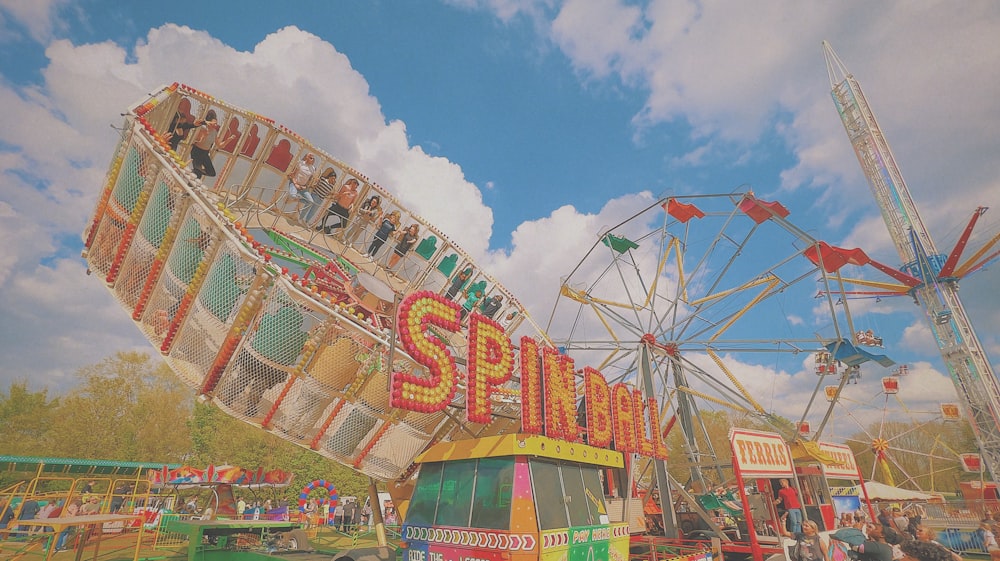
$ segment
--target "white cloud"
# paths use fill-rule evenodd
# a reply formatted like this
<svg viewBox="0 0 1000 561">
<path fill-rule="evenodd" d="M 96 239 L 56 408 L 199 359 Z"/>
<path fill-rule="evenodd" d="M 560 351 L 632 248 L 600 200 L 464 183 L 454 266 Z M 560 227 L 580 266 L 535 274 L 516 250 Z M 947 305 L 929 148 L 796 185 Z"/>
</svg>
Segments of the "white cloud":
<svg viewBox="0 0 1000 561">
<path fill-rule="evenodd" d="M 33 380 L 65 380 L 69 371 L 126 347 L 147 347 L 97 281 L 87 277 L 66 240 L 78 238 L 94 205 L 116 137 L 118 113 L 159 85 L 179 81 L 280 121 L 381 184 L 459 243 L 521 300 L 544 327 L 558 294 L 559 274 L 569 273 L 603 229 L 653 201 L 650 193 L 628 194 L 607 203 L 597 214 L 584 214 L 569 205 L 518 226 L 511 235 L 509 251 L 489 251 L 493 214 L 457 164 L 409 145 L 404 121 L 387 122 L 375 93 L 345 55 L 319 37 L 290 26 L 266 36 L 250 52 L 234 49 L 205 32 L 168 24 L 151 30 L 138 45 L 50 43 L 42 87 L 24 89 L 0 83 L 0 102 L 8 111 L 0 139 L 17 150 L 0 153 L 5 186 L 0 204 L 0 233 L 9 245 L 0 257 L 0 311 L 3 355 L 17 357 L 0 367 L 0 382 L 30 374 Z M 524 14 L 534 20 L 586 81 L 616 81 L 648 95 L 635 120 L 637 129 L 648 130 L 663 122 L 683 121 L 691 125 L 697 146 L 675 164 L 703 165 L 721 150 L 741 155 L 745 162 L 755 158 L 760 138 L 775 129 L 798 160 L 782 173 L 782 191 L 810 190 L 828 222 L 814 228 L 854 226 L 836 245 L 859 246 L 892 265 L 895 255 L 829 98 L 819 41 L 829 38 L 866 89 L 931 230 L 940 232 L 1000 191 L 991 151 L 1000 141 L 1000 102 L 987 85 L 1000 83 L 1000 51 L 992 48 L 1000 26 L 981 4 L 955 10 L 942 3 L 919 11 L 907 3 L 814 5 L 651 2 L 647 4 L 570 1 L 563 3 L 498 1 L 453 3 L 468 7 L 485 6 L 505 22 Z M 768 396 L 766 406 L 794 419 L 816 384 L 809 357 L 803 355 L 797 364 L 773 366 L 737 362 L 753 395 Z M 18 19 L 37 37 L 47 37 L 54 25 L 48 15 L 57 3 L 20 3 L 7 0 L 0 4 L 4 17 Z M 903 345 L 931 357 L 935 343 L 920 319 L 902 333 Z M 1000 313 L 985 315 L 988 350 L 998 357 Z M 950 388 L 950 381 L 928 368 L 921 379 L 941 393 Z M 887 23 L 879 34 L 856 26 L 860 13 Z M 56 355 L 49 367 L 34 373 L 31 357 Z M 859 387 L 873 396 L 877 375 L 867 375 Z M 791 325 L 810 323 L 827 312 L 819 311 L 814 318 L 788 317 Z"/>
<path fill-rule="evenodd" d="M 619 73 L 625 81 L 630 77 L 622 71 L 632 49 L 632 38 L 641 32 L 640 28 L 643 24 L 641 9 L 635 6 L 623 6 L 618 3 L 578 1 L 564 2 L 557 16 L 551 23 L 552 38 L 569 57 L 575 67 L 599 79 L 605 78 L 614 72 Z"/>
<path fill-rule="evenodd" d="M 932 355 L 937 353 L 937 347 L 935 339 L 932 332 L 926 321 L 922 318 L 918 318 L 915 322 L 906 327 L 903 332 L 902 343 L 905 348 L 923 355 Z"/>
<path fill-rule="evenodd" d="M 794 3 L 742 4 L 691 2 L 655 2 L 643 3 L 564 1 L 550 26 L 550 37 L 576 67 L 593 79 L 614 77 L 648 91 L 646 105 L 635 121 L 642 127 L 682 119 L 694 127 L 694 135 L 743 144 L 753 143 L 772 126 L 781 133 L 799 161 L 782 174 L 785 191 L 805 187 L 823 191 L 816 197 L 834 227 L 861 219 L 865 228 L 849 236 L 879 250 L 888 240 L 881 222 L 869 223 L 866 217 L 878 215 L 829 96 L 829 82 L 819 44 L 828 38 L 864 87 L 932 234 L 945 231 L 979 205 L 989 205 L 999 189 L 990 148 L 1000 142 L 1000 101 L 985 84 L 1000 84 L 1000 51 L 988 47 L 1000 30 L 1000 19 L 989 4 L 977 4 L 957 12 L 943 2 L 920 7 L 908 2 L 873 4 L 858 2 L 819 6 Z M 859 16 L 884 22 L 878 33 L 855 23 Z M 697 150 L 687 158 L 700 159 Z"/>
<path fill-rule="evenodd" d="M 59 8 L 69 4 L 69 0 L 0 0 L 0 18 L 8 18 L 23 28 L 31 38 L 39 42 L 44 42 L 50 38 L 54 28 L 60 25 L 59 19 L 53 18 Z M 9 29 L 5 33 L 10 33 L 9 26 L 5 26 Z"/>
<path fill-rule="evenodd" d="M 118 134 L 108 124 L 120 125 L 119 114 L 157 85 L 179 80 L 227 101 L 272 117 L 358 168 L 399 197 L 405 204 L 457 240 L 473 255 L 486 255 L 493 212 L 483 204 L 480 191 L 466 180 L 458 165 L 408 145 L 403 122 L 387 123 L 364 78 L 351 68 L 349 61 L 327 42 L 293 27 L 270 34 L 251 52 L 237 52 L 206 33 L 172 25 L 155 28 L 132 52 L 110 42 L 76 46 L 65 40 L 55 41 L 45 50 L 50 62 L 43 72 L 46 81 L 41 87 L 18 90 L 8 85 L 0 85 L 0 98 L 9 112 L 0 139 L 18 150 L 0 155 L 0 165 L 8 183 L 0 208 L 5 216 L 0 229 L 11 248 L 0 259 L 0 281 L 3 291 L 1 314 L 5 314 L 3 348 L 26 358 L 7 362 L 0 371 L 0 379 L 9 380 L 30 373 L 30 358 L 62 348 L 60 364 L 71 369 L 141 341 L 113 305 L 94 279 L 84 276 L 82 263 L 66 253 L 65 239 L 78 239 L 94 207 Z M 85 353 L 65 341 L 80 341 Z M 65 380 L 67 371 L 51 374 Z M 54 338 L 76 333 L 58 343 Z"/>
<path fill-rule="evenodd" d="M 955 390 L 948 376 L 936 370 L 928 362 L 916 362 L 907 366 L 909 374 L 899 377 L 899 390 L 897 394 L 885 394 L 882 385 L 882 377 L 892 373 L 864 372 L 860 383 L 845 386 L 840 403 L 836 406 L 835 411 L 840 422 L 832 426 L 833 434 L 844 437 L 875 427 L 885 421 L 907 421 L 920 424 L 940 418 L 940 403 L 957 402 Z"/>
<path fill-rule="evenodd" d="M 517 16 L 522 15 L 537 19 L 541 17 L 542 13 L 558 0 L 444 0 L 445 3 L 464 9 L 487 9 L 504 22 L 509 22 Z"/>
<path fill-rule="evenodd" d="M 510 251 L 493 251 L 481 263 L 483 267 L 501 281 L 527 308 L 542 329 L 546 329 L 559 295 L 560 286 L 564 279 L 559 277 L 573 271 L 587 252 L 596 242 L 600 233 L 607 230 L 609 224 L 617 224 L 634 213 L 635 209 L 647 206 L 656 200 L 649 192 L 629 194 L 607 202 L 597 214 L 584 214 L 569 205 L 558 208 L 548 216 L 520 224 L 512 234 Z M 565 315 L 557 314 L 552 329 L 553 333 L 564 334 L 568 331 Z M 576 279 L 587 278 L 587 272 L 579 271 Z"/>
</svg>

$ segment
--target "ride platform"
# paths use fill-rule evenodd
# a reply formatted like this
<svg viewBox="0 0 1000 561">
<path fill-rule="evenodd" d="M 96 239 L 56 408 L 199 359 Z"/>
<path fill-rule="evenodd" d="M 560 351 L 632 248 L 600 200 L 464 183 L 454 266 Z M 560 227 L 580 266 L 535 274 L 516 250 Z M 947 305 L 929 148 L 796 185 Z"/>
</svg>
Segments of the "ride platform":
<svg viewBox="0 0 1000 561">
<path fill-rule="evenodd" d="M 304 530 L 296 522 L 255 520 L 176 520 L 168 522 L 167 531 L 188 535 L 188 561 L 270 561 L 293 558 L 297 561 L 329 561 L 349 554 L 353 560 L 386 560 L 394 557 L 394 549 L 387 547 L 367 547 L 346 549 L 334 548 L 327 551 L 313 549 Z"/>
<path fill-rule="evenodd" d="M 25 527 L 28 533 L 43 539 L 28 541 L 18 554 L 29 553 L 31 549 L 40 548 L 43 552 L 43 558 L 47 561 L 55 557 L 58 552 L 55 547 L 57 538 L 62 532 L 75 529 L 77 536 L 72 536 L 68 543 L 74 544 L 71 549 L 76 561 L 80 561 L 85 558 L 97 560 L 100 554 L 102 542 L 105 538 L 105 524 L 119 525 L 123 528 L 137 527 L 132 559 L 138 559 L 143 537 L 142 516 L 130 514 L 98 514 L 96 515 L 82 515 L 40 519 L 19 520 L 10 528 Z M 10 536 L 13 530 L 4 530 L 0 535 L 4 540 Z M 14 558 L 20 556 L 16 553 Z M 51 527 L 51 531 L 45 530 Z"/>
<path fill-rule="evenodd" d="M 306 560 L 312 551 L 305 533 L 300 529 L 300 524 L 287 521 L 241 520 L 172 520 L 167 523 L 167 531 L 185 534 L 188 539 L 188 561 L 227 559 L 247 559 L 247 555 L 254 555 L 260 558 L 273 558 L 276 552 L 297 552 L 296 558 Z M 329 554 L 315 553 L 315 559 L 329 559 Z"/>
</svg>

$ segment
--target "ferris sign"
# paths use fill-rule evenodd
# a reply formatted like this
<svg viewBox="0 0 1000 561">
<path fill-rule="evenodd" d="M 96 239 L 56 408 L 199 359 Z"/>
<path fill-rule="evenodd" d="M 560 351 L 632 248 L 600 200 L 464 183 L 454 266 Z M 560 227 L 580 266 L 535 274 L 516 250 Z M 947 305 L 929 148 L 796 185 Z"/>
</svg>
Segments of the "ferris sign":
<svg viewBox="0 0 1000 561">
<path fill-rule="evenodd" d="M 599 370 L 583 368 L 583 380 L 586 428 L 577 424 L 577 395 L 574 363 L 571 358 L 527 336 L 520 340 L 521 431 L 578 443 L 582 432 L 586 432 L 588 445 L 599 447 L 613 447 L 618 451 L 665 459 L 667 451 L 659 430 L 659 407 L 654 397 L 643 399 L 640 391 L 621 382 L 610 386 Z M 461 306 L 432 292 L 421 291 L 410 294 L 399 306 L 397 328 L 402 345 L 414 360 L 428 370 L 428 375 L 393 371 L 390 380 L 390 405 L 401 409 L 427 413 L 444 410 L 454 400 L 462 375 L 447 346 L 431 328 L 457 334 L 461 329 Z M 492 415 L 491 395 L 512 378 L 515 363 L 513 343 L 498 323 L 477 313 L 472 313 L 469 318 L 466 384 L 466 417 L 469 422 L 488 424 Z"/>
<path fill-rule="evenodd" d="M 744 477 L 788 477 L 793 475 L 794 469 L 788 447 L 781 435 L 760 431 L 734 428 L 730 430 L 730 441 L 733 453 L 733 461 Z"/>
</svg>

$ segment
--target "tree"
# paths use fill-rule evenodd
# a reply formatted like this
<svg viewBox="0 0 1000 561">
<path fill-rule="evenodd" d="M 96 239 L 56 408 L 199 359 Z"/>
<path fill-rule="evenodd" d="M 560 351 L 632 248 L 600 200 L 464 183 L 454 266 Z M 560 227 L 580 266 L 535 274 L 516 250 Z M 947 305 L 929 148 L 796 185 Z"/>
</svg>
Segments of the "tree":
<svg viewBox="0 0 1000 561">
<path fill-rule="evenodd" d="M 26 382 L 14 382 L 7 395 L 0 394 L 0 451 L 11 454 L 38 455 L 88 459 L 103 459 L 187 464 L 202 469 L 210 465 L 234 465 L 248 469 L 282 469 L 296 474 L 296 481 L 292 488 L 279 491 L 277 495 L 294 502 L 302 486 L 315 479 L 333 480 L 341 494 L 363 496 L 367 488 L 367 478 L 310 450 L 293 445 L 263 430 L 253 428 L 208 404 L 194 402 L 191 390 L 177 379 L 166 364 L 140 352 L 119 352 L 99 363 L 81 368 L 77 374 L 81 383 L 62 398 L 49 400 L 47 390 L 29 392 Z"/>
<path fill-rule="evenodd" d="M 134 352 L 119 352 L 97 364 L 82 368 L 78 373 L 83 382 L 62 399 L 53 416 L 50 428 L 45 435 L 45 447 L 51 454 L 69 457 L 110 459 L 126 461 L 149 461 L 178 462 L 185 456 L 191 446 L 185 422 L 191 411 L 191 398 L 189 392 L 179 385 L 163 363 L 155 364 L 147 354 Z"/>
<path fill-rule="evenodd" d="M 29 391 L 27 381 L 13 381 L 7 394 L 0 394 L 0 448 L 5 454 L 16 455 L 26 455 L 35 453 L 40 447 L 55 411 L 59 406 L 59 398 L 49 401 L 47 388 L 33 393 Z"/>
<path fill-rule="evenodd" d="M 847 442 L 854 453 L 863 475 L 867 478 L 874 474 L 874 479 L 884 483 L 890 483 L 882 469 L 875 469 L 876 455 L 873 449 L 873 439 L 882 438 L 890 447 L 885 452 L 889 459 L 886 465 L 893 484 L 902 487 L 926 490 L 953 490 L 957 481 L 963 476 L 957 454 L 974 451 L 978 448 L 969 423 L 935 421 L 926 423 L 912 422 L 874 422 L 864 431 L 852 435 Z"/>
<path fill-rule="evenodd" d="M 189 422 L 192 445 L 192 453 L 186 461 L 192 465 L 202 467 L 212 464 L 220 465 L 225 464 L 235 465 L 247 469 L 281 469 L 295 473 L 295 482 L 290 488 L 280 491 L 279 495 L 294 504 L 300 490 L 313 480 L 321 479 L 334 482 L 340 495 L 366 496 L 367 490 L 367 478 L 351 469 L 324 457 L 315 452 L 295 445 L 262 430 L 255 429 L 240 421 L 227 415 L 214 406 L 197 403 Z"/>
</svg>

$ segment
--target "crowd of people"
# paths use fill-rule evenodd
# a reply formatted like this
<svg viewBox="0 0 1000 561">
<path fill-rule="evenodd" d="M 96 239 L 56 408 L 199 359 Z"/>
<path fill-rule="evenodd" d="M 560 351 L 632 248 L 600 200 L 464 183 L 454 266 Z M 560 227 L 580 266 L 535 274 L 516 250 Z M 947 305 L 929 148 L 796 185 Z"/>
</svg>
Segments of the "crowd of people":
<svg viewBox="0 0 1000 561">
<path fill-rule="evenodd" d="M 294 164 L 286 175 L 288 199 L 296 202 L 298 220 L 302 226 L 333 236 L 346 245 L 355 247 L 363 257 L 374 261 L 384 259 L 386 268 L 393 271 L 419 242 L 421 233 L 420 224 L 412 222 L 404 227 L 400 210 L 383 208 L 381 197 L 376 194 L 360 200 L 360 181 L 351 176 L 337 189 L 337 171 L 330 166 L 318 175 L 315 155 L 310 153 Z M 503 296 L 497 293 L 487 297 L 482 287 L 467 287 L 472 272 L 471 268 L 465 268 L 452 279 L 446 297 L 453 300 L 460 293 L 463 298 L 462 319 L 477 308 L 481 314 L 493 319 L 502 306 Z M 383 255 L 382 249 L 388 243 L 392 249 Z"/>
<path fill-rule="evenodd" d="M 402 230 L 400 210 L 383 209 L 381 197 L 377 194 L 360 201 L 361 183 L 356 177 L 349 177 L 337 188 L 338 178 L 336 170 L 328 166 L 322 173 L 318 173 L 315 154 L 308 153 L 287 172 L 287 199 L 295 203 L 298 211 L 294 213 L 300 225 L 335 236 L 346 245 L 351 245 L 366 231 L 370 236 L 367 250 L 362 254 L 372 259 L 376 258 L 383 245 L 391 239 L 396 240 L 389 258 L 389 268 L 394 267 L 412 248 L 418 240 L 420 226 L 415 221 Z"/>
<path fill-rule="evenodd" d="M 921 505 L 915 503 L 905 508 L 897 506 L 881 508 L 875 520 L 870 520 L 863 511 L 842 514 L 838 521 L 838 528 L 829 534 L 829 540 L 820 535 L 819 528 L 815 521 L 808 520 L 801 522 L 801 529 L 794 531 L 790 527 L 788 513 L 783 514 L 778 528 L 782 535 L 795 541 L 789 546 L 789 561 L 846 561 L 850 560 L 875 561 L 962 561 L 962 556 L 937 541 L 936 531 L 922 523 L 927 514 Z M 1000 559 L 1000 550 L 992 533 L 984 521 L 985 531 L 983 545 L 994 559 Z"/>
<path fill-rule="evenodd" d="M 331 504 L 328 500 L 321 503 L 314 498 L 310 499 L 302 506 L 303 520 L 307 527 L 318 525 L 329 525 L 345 533 L 349 533 L 363 529 L 370 529 L 375 522 L 370 504 L 366 503 L 362 506 L 356 497 L 345 497 L 333 507 L 333 513 L 329 511 Z M 390 501 L 383 505 L 384 518 L 383 522 L 388 526 L 398 526 L 400 522 L 398 514 Z"/>
<path fill-rule="evenodd" d="M 321 162 L 315 153 L 305 152 L 300 159 L 292 160 L 283 172 L 285 182 L 276 206 L 292 221 L 303 227 L 333 236 L 347 247 L 354 247 L 363 258 L 381 262 L 392 272 L 420 242 L 421 225 L 415 221 L 405 224 L 400 210 L 388 208 L 379 194 L 365 188 L 361 178 L 355 176 L 348 170 L 337 169 L 332 162 Z M 232 121 L 225 127 L 221 125 L 215 109 L 209 109 L 201 119 L 195 118 L 190 99 L 185 97 L 180 101 L 168 126 L 165 137 L 174 151 L 183 151 L 182 141 L 190 145 L 190 164 L 197 177 L 214 177 L 216 173 L 210 156 L 215 148 L 233 152 L 239 135 Z M 502 307 L 503 295 L 497 294 L 489 295 L 483 286 L 461 291 L 463 319 L 474 310 L 492 319 Z M 453 280 L 447 296 L 451 300 L 460 294 L 454 290 L 454 282 L 466 284 L 467 278 L 460 275 Z M 157 318 L 157 331 L 162 331 L 171 318 L 167 311 Z M 517 319 L 516 311 L 506 315 L 503 327 Z M 294 203 L 295 208 L 288 213 L 288 203 Z M 390 245 L 390 251 L 382 251 L 385 245 Z"/>
<path fill-rule="evenodd" d="M 238 519 L 249 520 L 289 520 L 290 514 L 289 501 L 286 499 L 280 499 L 276 501 L 269 499 L 248 501 L 243 497 L 238 497 L 236 503 L 236 515 Z"/>
</svg>

